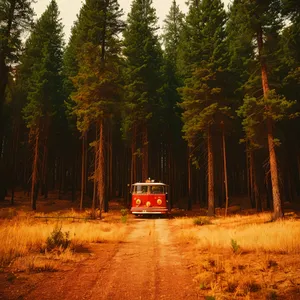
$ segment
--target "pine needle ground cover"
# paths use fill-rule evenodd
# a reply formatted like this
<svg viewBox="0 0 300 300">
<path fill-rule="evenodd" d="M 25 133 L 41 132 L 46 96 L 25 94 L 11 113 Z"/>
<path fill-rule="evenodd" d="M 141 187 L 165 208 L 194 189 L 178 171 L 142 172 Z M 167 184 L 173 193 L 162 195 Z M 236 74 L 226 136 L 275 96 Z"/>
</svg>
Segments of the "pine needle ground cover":
<svg viewBox="0 0 300 300">
<path fill-rule="evenodd" d="M 250 216 L 236 216 L 225 218 L 210 218 L 209 222 L 200 222 L 194 218 L 180 218 L 173 220 L 174 237 L 191 263 L 194 270 L 194 278 L 200 290 L 200 295 L 214 299 L 299 299 L 300 295 L 300 243 L 299 239 L 300 233 L 300 220 L 292 216 L 283 221 L 277 222 L 270 222 L 271 214 L 264 213 Z"/>
</svg>

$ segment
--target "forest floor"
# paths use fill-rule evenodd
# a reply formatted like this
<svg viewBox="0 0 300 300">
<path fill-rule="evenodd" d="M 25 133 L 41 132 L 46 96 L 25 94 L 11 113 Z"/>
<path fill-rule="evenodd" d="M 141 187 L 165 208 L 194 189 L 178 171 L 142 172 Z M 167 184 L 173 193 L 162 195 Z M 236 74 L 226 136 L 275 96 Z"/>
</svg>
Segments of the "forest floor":
<svg viewBox="0 0 300 300">
<path fill-rule="evenodd" d="M 146 299 L 208 299 L 300 299 L 300 247 L 299 234 L 300 222 L 298 214 L 289 212 L 286 221 L 269 223 L 269 214 L 238 216 L 211 220 L 198 216 L 186 216 L 186 212 L 178 210 L 174 213 L 175 218 L 136 218 L 130 215 L 122 219 L 120 203 L 115 202 L 111 213 L 104 215 L 103 221 L 91 224 L 94 229 L 83 229 L 94 231 L 105 223 L 102 233 L 109 234 L 105 238 L 77 244 L 74 252 L 64 256 L 56 249 L 52 255 L 37 253 L 34 247 L 23 257 L 17 257 L 8 264 L 0 265 L 0 299 Z M 38 214 L 44 217 L 58 215 L 58 211 L 71 214 L 69 201 L 58 201 L 39 203 L 38 212 L 48 212 L 48 214 Z M 12 215 L 7 219 L 0 221 L 0 228 L 21 226 L 18 222 L 23 222 L 20 216 L 26 214 L 27 204 L 17 205 L 21 212 L 9 213 L 7 207 L 0 210 Z M 34 215 L 28 214 L 25 221 L 32 227 L 37 225 L 40 231 L 47 226 L 53 228 L 51 219 L 32 219 Z M 64 226 L 72 231 L 71 226 L 88 226 L 85 221 L 79 224 L 74 220 L 61 221 Z M 39 259 L 44 261 L 42 267 L 36 267 Z"/>
</svg>

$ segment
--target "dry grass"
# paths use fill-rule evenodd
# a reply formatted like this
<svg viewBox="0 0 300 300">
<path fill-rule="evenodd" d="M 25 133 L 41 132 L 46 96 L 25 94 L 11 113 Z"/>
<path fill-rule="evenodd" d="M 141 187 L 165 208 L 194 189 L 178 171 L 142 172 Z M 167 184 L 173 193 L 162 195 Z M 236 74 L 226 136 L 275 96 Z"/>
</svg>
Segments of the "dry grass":
<svg viewBox="0 0 300 300">
<path fill-rule="evenodd" d="M 279 256 L 272 257 L 271 264 L 269 258 L 265 255 L 258 256 L 249 254 L 242 256 L 236 256 L 225 254 L 214 254 L 206 253 L 196 254 L 193 251 L 193 258 L 197 269 L 195 278 L 194 279 L 198 284 L 200 292 L 203 296 L 208 295 L 214 296 L 218 299 L 299 299 L 294 289 L 299 292 L 300 278 L 298 272 L 300 261 L 294 256 L 288 260 Z"/>
<path fill-rule="evenodd" d="M 225 218 L 210 218 L 211 224 L 204 222 L 202 226 L 196 226 L 200 224 L 195 219 L 185 218 L 173 220 L 175 238 L 188 258 L 192 260 L 195 270 L 195 280 L 198 284 L 200 293 L 203 297 L 210 296 L 217 299 L 300 299 L 300 276 L 299 272 L 300 266 L 300 221 L 292 218 L 277 222 L 270 222 L 271 214 L 264 213 L 250 216 L 236 216 Z"/>
<path fill-rule="evenodd" d="M 48 213 L 44 213 L 40 212 L 35 214 L 35 218 L 43 220 L 46 222 L 53 220 L 53 219 L 58 220 L 67 220 L 71 221 L 82 222 L 90 220 L 99 220 L 100 216 L 100 212 L 98 209 L 93 213 L 91 209 L 86 209 L 81 212 L 81 211 L 70 209 L 71 210 L 66 210 Z M 102 222 L 111 223 L 119 223 L 120 221 L 120 211 L 118 210 L 116 211 L 111 211 L 108 213 L 103 213 L 102 211 Z"/>
<path fill-rule="evenodd" d="M 277 253 L 300 254 L 300 241 L 298 237 L 300 236 L 300 221 L 295 219 L 290 219 L 277 222 L 269 222 L 271 216 L 268 214 L 261 214 L 252 216 L 237 216 L 225 218 L 212 219 L 210 224 L 201 227 L 193 226 L 193 219 L 184 218 L 174 220 L 174 224 L 180 228 L 177 237 L 178 242 L 183 243 L 191 242 L 196 244 L 197 248 L 205 250 L 230 249 L 232 240 L 236 242 L 240 247 L 241 251 L 248 252 L 262 252 Z"/>
<path fill-rule="evenodd" d="M 85 219 L 85 214 L 79 214 L 71 211 L 66 213 L 67 216 L 74 215 L 81 220 L 76 222 L 72 219 L 67 218 L 63 219 L 49 218 L 36 219 L 31 215 L 27 215 L 20 217 L 15 217 L 10 220 L 2 220 L 0 226 L 0 266 L 6 265 L 17 258 L 21 257 L 25 257 L 33 253 L 44 253 L 47 239 L 57 224 L 61 227 L 62 232 L 69 232 L 69 238 L 71 242 L 70 248 L 73 249 L 80 245 L 88 243 L 117 242 L 122 242 L 127 230 L 127 226 L 121 223 L 119 214 L 119 222 L 112 223 L 100 221 L 91 221 L 87 222 Z M 63 251 L 59 251 L 61 259 L 65 259 L 62 255 Z M 41 216 L 47 217 L 47 215 L 38 214 Z"/>
<path fill-rule="evenodd" d="M 13 261 L 12 265 L 11 265 L 15 272 L 26 272 L 31 273 L 50 272 L 54 272 L 58 270 L 59 269 L 59 265 L 57 261 L 39 255 L 37 256 L 30 256 L 20 257 Z"/>
</svg>

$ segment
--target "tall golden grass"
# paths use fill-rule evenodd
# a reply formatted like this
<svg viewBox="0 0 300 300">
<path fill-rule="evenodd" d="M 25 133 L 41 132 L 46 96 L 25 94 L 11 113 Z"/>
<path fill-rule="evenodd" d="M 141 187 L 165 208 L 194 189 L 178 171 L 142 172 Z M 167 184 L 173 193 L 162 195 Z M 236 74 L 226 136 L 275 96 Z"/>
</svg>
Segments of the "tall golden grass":
<svg viewBox="0 0 300 300">
<path fill-rule="evenodd" d="M 270 222 L 271 218 L 270 214 L 265 213 L 263 214 L 248 216 L 238 216 L 223 218 L 212 219 L 210 225 L 198 226 L 193 225 L 193 219 L 175 219 L 173 223 L 181 229 L 177 233 L 177 240 L 182 243 L 193 242 L 197 248 L 209 250 L 213 251 L 215 249 L 225 248 L 230 249 L 232 240 L 236 241 L 242 251 L 262 251 L 267 252 L 296 254 L 300 253 L 300 221 L 296 219 L 291 219 L 275 222 Z"/>
<path fill-rule="evenodd" d="M 210 296 L 214 299 L 253 299 L 257 300 L 274 299 L 298 299 L 300 282 L 299 269 L 300 237 L 300 219 L 289 217 L 283 221 L 271 222 L 271 215 L 267 213 L 253 215 L 212 218 L 200 217 L 193 219 L 189 218 L 173 219 L 175 240 L 185 249 L 186 256 L 191 259 L 192 265 L 195 269 L 196 273 L 194 280 L 199 286 L 199 292 L 204 298 Z"/>
<path fill-rule="evenodd" d="M 63 220 L 50 219 L 46 222 L 29 217 L 27 218 L 17 218 L 10 220 L 5 220 L 0 223 L 0 265 L 6 264 L 18 257 L 22 257 L 32 253 L 37 253 L 45 249 L 46 241 L 57 224 L 60 227 L 62 232 L 69 232 L 69 237 L 73 245 L 97 242 L 121 242 L 124 238 L 127 229 L 125 225 L 120 223 L 112 223 L 97 221 L 85 222 L 87 221 L 77 222 L 73 222 L 67 219 Z"/>
</svg>

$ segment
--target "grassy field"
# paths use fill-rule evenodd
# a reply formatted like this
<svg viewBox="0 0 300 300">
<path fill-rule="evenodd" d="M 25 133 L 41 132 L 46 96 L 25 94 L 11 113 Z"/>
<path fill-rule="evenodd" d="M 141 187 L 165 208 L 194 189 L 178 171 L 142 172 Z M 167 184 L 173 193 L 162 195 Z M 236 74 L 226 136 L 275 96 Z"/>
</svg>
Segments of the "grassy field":
<svg viewBox="0 0 300 300">
<path fill-rule="evenodd" d="M 18 213 L 11 211 L 2 212 L 2 220 L 0 220 L 0 267 L 10 266 L 22 271 L 50 271 L 58 266 L 59 262 L 80 260 L 80 253 L 79 249 L 91 243 L 117 243 L 122 242 L 127 230 L 126 221 L 126 216 L 122 216 L 120 212 L 113 214 L 104 214 L 104 220 L 90 220 L 91 212 L 88 210 L 81 213 L 70 210 L 63 213 L 51 213 L 47 214 L 39 213 L 33 215 L 32 213 Z"/>
<path fill-rule="evenodd" d="M 196 282 L 201 296 L 206 300 L 221 299 L 300 299 L 300 219 L 296 214 L 288 213 L 283 221 L 271 222 L 271 214 L 265 213 L 248 215 L 210 218 L 201 216 L 197 217 L 180 217 L 169 220 L 174 240 L 182 253 L 190 264 L 190 268 L 193 275 L 192 279 Z M 25 273 L 30 274 L 56 271 L 62 269 L 62 265 L 69 262 L 73 265 L 77 262 L 89 257 L 92 251 L 85 251 L 94 243 L 103 243 L 110 244 L 122 242 L 130 229 L 132 217 L 119 207 L 108 214 L 104 214 L 102 220 L 91 220 L 91 211 L 87 210 L 80 213 L 73 210 L 68 210 L 44 213 L 35 213 L 10 209 L 0 210 L 0 270 L 9 269 L 6 280 L 13 281 L 15 274 Z"/>
<path fill-rule="evenodd" d="M 193 267 L 196 271 L 195 278 L 201 292 L 208 299 L 300 299 L 300 221 L 295 215 L 288 216 L 285 220 L 277 222 L 271 222 L 271 215 L 266 213 L 248 216 L 235 216 L 224 218 L 216 218 L 210 219 L 205 217 L 189 218 L 180 218 L 173 220 L 175 239 L 189 259 L 193 262 Z"/>
</svg>

